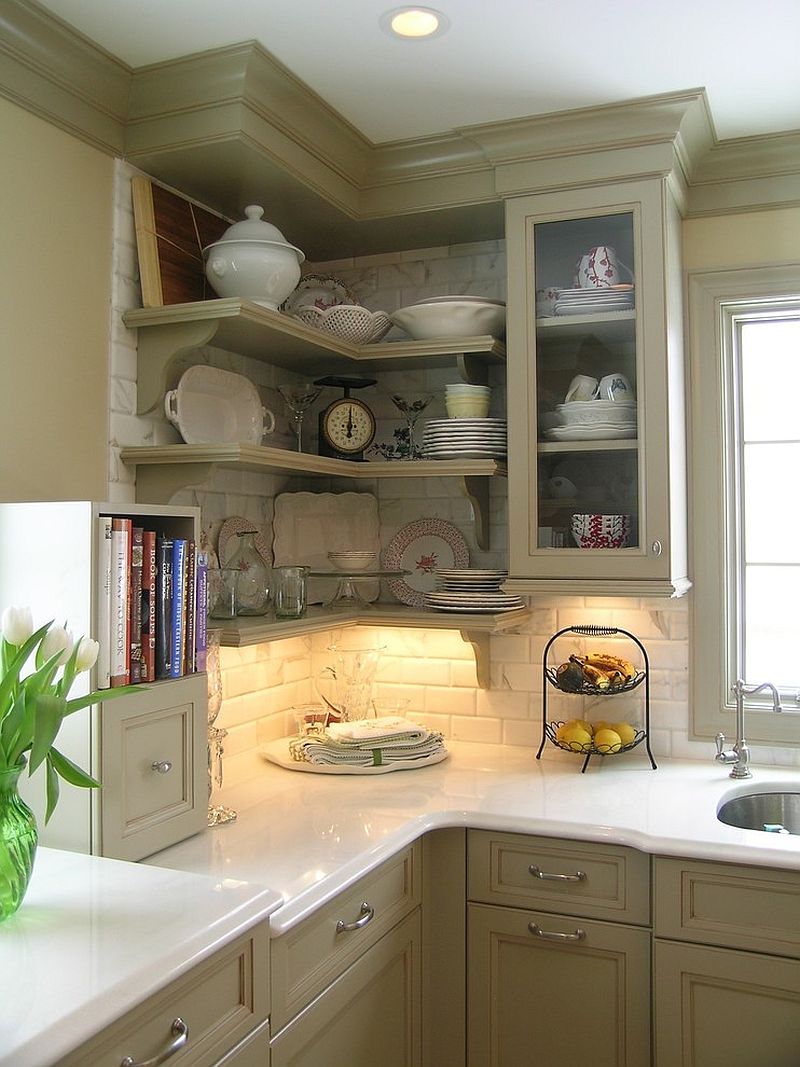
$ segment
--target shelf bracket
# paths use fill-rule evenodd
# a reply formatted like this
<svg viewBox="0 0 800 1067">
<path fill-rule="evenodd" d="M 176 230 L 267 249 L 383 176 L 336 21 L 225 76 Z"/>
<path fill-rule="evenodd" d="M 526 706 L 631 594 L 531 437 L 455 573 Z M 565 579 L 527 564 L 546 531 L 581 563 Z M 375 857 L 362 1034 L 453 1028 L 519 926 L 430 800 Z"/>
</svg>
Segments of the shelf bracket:
<svg viewBox="0 0 800 1067">
<path fill-rule="evenodd" d="M 210 478 L 216 465 L 212 463 L 186 463 L 169 465 L 139 465 L 136 469 L 136 498 L 138 503 L 155 504 L 169 504 L 177 491 L 206 483 Z"/>
<path fill-rule="evenodd" d="M 220 322 L 219 318 L 191 322 L 167 323 L 156 326 L 138 327 L 138 355 L 137 410 L 140 415 L 153 410 L 162 403 L 165 392 L 171 384 L 169 380 L 169 368 L 177 356 L 187 350 L 210 343 L 218 329 Z"/>
<path fill-rule="evenodd" d="M 460 479 L 463 492 L 472 505 L 474 519 L 476 540 L 479 548 L 485 551 L 489 549 L 489 479 L 485 477 L 467 475 Z"/>
<path fill-rule="evenodd" d="M 460 353 L 456 358 L 458 371 L 463 381 L 469 384 L 488 385 L 488 366 L 485 359 L 474 353 Z"/>
<path fill-rule="evenodd" d="M 461 629 L 460 633 L 462 640 L 472 645 L 475 657 L 476 677 L 478 688 L 485 689 L 490 689 L 490 633 L 483 631 L 477 631 Z"/>
</svg>

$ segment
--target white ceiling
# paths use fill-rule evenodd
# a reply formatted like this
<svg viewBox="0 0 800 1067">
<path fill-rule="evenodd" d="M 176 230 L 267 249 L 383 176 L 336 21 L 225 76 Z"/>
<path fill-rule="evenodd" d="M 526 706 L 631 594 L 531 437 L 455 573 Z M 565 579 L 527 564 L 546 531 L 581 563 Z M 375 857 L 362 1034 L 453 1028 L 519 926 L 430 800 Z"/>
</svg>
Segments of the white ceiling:
<svg viewBox="0 0 800 1067">
<path fill-rule="evenodd" d="M 432 0 L 424 1 L 447 14 L 452 24 L 447 34 L 424 42 L 392 40 L 379 28 L 379 17 L 400 0 L 152 0 L 42 0 L 45 7 L 133 68 L 254 38 L 374 143 L 442 132 L 455 127 L 605 103 L 678 90 L 705 87 L 717 133 L 721 139 L 800 129 L 800 0 Z"/>
</svg>

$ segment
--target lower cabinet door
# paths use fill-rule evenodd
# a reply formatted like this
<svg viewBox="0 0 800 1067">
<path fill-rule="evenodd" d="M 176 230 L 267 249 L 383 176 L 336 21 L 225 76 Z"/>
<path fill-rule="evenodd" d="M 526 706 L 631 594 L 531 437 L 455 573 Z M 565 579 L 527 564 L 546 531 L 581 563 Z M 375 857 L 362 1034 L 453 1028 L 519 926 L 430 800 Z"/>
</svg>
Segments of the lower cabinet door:
<svg viewBox="0 0 800 1067">
<path fill-rule="evenodd" d="M 421 1006 L 420 1001 L 421 959 L 420 911 L 416 909 L 369 949 L 271 1040 L 271 1067 L 419 1067 L 421 1060 Z"/>
<path fill-rule="evenodd" d="M 656 1067 L 796 1067 L 800 1062 L 800 961 L 735 950 L 707 947 L 656 939 L 654 946 L 654 982 L 656 993 L 654 1016 Z"/>
<path fill-rule="evenodd" d="M 467 1003 L 469 1067 L 630 1067 L 650 1067 L 650 931 L 625 925 L 503 907 L 470 903 L 468 907 L 468 982 Z"/>
</svg>

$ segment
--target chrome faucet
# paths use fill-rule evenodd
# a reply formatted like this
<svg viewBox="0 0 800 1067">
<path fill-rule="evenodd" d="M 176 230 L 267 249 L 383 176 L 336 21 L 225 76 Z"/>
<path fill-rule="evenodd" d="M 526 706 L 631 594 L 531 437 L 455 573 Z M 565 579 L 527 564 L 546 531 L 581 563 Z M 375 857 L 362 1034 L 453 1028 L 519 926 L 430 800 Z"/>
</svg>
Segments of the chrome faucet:
<svg viewBox="0 0 800 1067">
<path fill-rule="evenodd" d="M 716 752 L 715 759 L 721 763 L 733 765 L 729 776 L 734 779 L 745 779 L 753 776 L 749 768 L 750 750 L 744 735 L 744 697 L 769 689 L 773 698 L 773 711 L 782 712 L 779 693 L 774 684 L 767 682 L 751 687 L 746 686 L 743 680 L 737 679 L 731 690 L 735 697 L 736 719 L 736 740 L 731 750 L 724 752 L 725 735 L 721 732 L 716 735 Z"/>
</svg>

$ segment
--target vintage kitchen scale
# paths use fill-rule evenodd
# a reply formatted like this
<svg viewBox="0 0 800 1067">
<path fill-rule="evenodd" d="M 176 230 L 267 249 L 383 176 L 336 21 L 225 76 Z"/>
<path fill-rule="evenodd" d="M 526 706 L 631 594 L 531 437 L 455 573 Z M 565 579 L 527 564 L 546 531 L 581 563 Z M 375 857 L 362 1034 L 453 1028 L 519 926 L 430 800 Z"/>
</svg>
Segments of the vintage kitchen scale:
<svg viewBox="0 0 800 1067">
<path fill-rule="evenodd" d="M 365 402 L 351 395 L 351 390 L 357 390 L 376 384 L 376 379 L 348 377 L 328 376 L 316 380 L 314 385 L 342 388 L 344 395 L 334 400 L 319 414 L 319 455 L 360 462 L 364 460 L 364 452 L 376 437 L 376 421 L 373 412 Z"/>
</svg>

